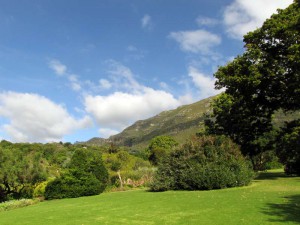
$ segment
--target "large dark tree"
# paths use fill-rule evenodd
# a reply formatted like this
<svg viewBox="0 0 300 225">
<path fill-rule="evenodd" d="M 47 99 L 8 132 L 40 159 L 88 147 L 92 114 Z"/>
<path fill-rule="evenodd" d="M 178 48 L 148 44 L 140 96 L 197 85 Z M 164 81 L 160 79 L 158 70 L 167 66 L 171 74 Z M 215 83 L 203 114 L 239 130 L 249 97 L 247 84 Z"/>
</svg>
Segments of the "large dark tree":
<svg viewBox="0 0 300 225">
<path fill-rule="evenodd" d="M 269 19 L 265 21 L 262 27 L 244 36 L 246 52 L 242 55 L 237 57 L 231 62 L 225 66 L 219 68 L 215 75 L 218 80 L 216 83 L 216 89 L 226 88 L 225 92 L 214 102 L 213 106 L 214 120 L 207 122 L 210 132 L 227 134 L 237 143 L 241 145 L 243 153 L 252 157 L 264 151 L 268 150 L 268 145 L 262 145 L 258 140 L 264 137 L 269 138 L 272 130 L 272 117 L 275 111 L 281 109 L 285 112 L 300 110 L 300 12 L 298 0 L 284 10 L 280 10 Z"/>
</svg>

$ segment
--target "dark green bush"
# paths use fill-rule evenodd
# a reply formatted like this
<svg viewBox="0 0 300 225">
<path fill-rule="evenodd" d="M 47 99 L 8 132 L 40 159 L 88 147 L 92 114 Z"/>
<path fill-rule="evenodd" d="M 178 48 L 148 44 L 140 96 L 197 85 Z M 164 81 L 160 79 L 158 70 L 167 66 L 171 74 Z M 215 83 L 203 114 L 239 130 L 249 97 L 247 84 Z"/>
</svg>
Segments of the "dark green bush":
<svg viewBox="0 0 300 225">
<path fill-rule="evenodd" d="M 279 134 L 277 140 L 276 148 L 278 156 L 279 157 L 281 162 L 285 165 L 285 170 L 286 174 L 292 175 L 296 175 L 300 176 L 300 119 L 285 124 L 285 126 Z"/>
<path fill-rule="evenodd" d="M 193 139 L 169 155 L 159 166 L 153 182 L 151 186 L 151 191 L 180 190 L 207 190 L 248 185 L 253 178 L 254 173 L 249 162 L 245 160 L 240 151 L 238 146 L 225 136 L 201 136 Z"/>
<path fill-rule="evenodd" d="M 45 198 L 48 199 L 73 198 L 83 196 L 97 195 L 104 191 L 106 187 L 108 180 L 108 173 L 102 162 L 101 153 L 91 150 L 83 149 L 79 149 L 81 150 L 76 150 L 72 158 L 69 166 L 69 170 L 60 177 L 48 183 L 45 189 Z"/>
<path fill-rule="evenodd" d="M 87 173 L 86 174 L 82 174 L 79 179 L 71 173 L 67 173 L 62 176 L 63 177 L 58 178 L 53 181 L 49 182 L 50 183 L 46 186 L 45 193 L 45 198 L 48 199 L 74 198 L 82 196 L 88 196 L 100 194 L 103 190 L 103 185 L 96 177 L 91 174 Z"/>
</svg>

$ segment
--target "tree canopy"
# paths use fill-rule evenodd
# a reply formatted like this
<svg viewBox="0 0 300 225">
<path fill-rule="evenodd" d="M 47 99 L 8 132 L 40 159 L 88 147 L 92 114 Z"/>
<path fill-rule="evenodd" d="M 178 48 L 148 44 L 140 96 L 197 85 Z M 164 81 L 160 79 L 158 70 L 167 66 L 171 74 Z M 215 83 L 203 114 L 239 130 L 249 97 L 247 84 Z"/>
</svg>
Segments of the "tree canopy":
<svg viewBox="0 0 300 225">
<path fill-rule="evenodd" d="M 280 10 L 269 19 L 265 21 L 262 27 L 244 36 L 245 48 L 245 52 L 226 65 L 219 68 L 215 75 L 217 79 L 216 86 L 217 89 L 225 88 L 225 93 L 221 94 L 219 98 L 214 101 L 213 108 L 213 120 L 207 122 L 210 133 L 220 133 L 229 135 L 236 143 L 240 144 L 244 154 L 254 156 L 269 149 L 267 145 L 262 146 L 258 140 L 265 136 L 269 136 L 273 129 L 272 120 L 275 111 L 280 109 L 286 112 L 294 111 L 300 109 L 300 15 L 299 2 L 296 1 L 284 10 Z"/>
</svg>

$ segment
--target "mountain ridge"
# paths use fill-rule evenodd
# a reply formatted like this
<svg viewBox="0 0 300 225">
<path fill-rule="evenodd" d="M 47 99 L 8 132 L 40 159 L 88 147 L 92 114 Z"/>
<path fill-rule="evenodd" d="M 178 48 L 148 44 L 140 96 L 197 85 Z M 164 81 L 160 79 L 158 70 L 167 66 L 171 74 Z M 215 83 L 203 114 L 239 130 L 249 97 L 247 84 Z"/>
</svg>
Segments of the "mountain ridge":
<svg viewBox="0 0 300 225">
<path fill-rule="evenodd" d="M 123 131 L 106 139 L 102 138 L 93 138 L 84 143 L 92 145 L 103 145 L 108 143 L 112 143 L 119 146 L 124 146 L 132 148 L 141 149 L 147 146 L 149 141 L 156 136 L 163 135 L 168 135 L 173 137 L 177 142 L 182 142 L 189 138 L 189 136 L 193 135 L 199 131 L 203 125 L 204 118 L 204 114 L 210 112 L 211 108 L 210 106 L 212 101 L 216 96 L 213 96 L 190 104 L 179 106 L 178 108 L 162 112 L 154 116 L 144 120 L 137 121 L 123 130 Z"/>
</svg>

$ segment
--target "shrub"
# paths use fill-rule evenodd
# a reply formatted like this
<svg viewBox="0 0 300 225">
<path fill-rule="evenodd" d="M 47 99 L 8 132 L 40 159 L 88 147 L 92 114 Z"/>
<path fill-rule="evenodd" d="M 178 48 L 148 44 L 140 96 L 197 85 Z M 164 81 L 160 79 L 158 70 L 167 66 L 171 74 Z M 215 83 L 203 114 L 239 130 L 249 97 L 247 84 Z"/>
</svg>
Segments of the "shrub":
<svg viewBox="0 0 300 225">
<path fill-rule="evenodd" d="M 174 147 L 176 147 L 178 144 L 172 137 L 168 136 L 158 136 L 154 138 L 153 138 L 150 143 L 148 147 L 149 155 L 149 161 L 154 165 L 158 165 L 162 159 L 166 157 L 166 155 L 170 153 Z"/>
<path fill-rule="evenodd" d="M 71 173 L 67 173 L 63 175 L 63 176 L 52 181 L 46 186 L 45 193 L 45 198 L 49 200 L 50 199 L 51 199 L 74 198 L 82 196 L 88 196 L 100 194 L 104 190 L 103 185 L 96 177 L 91 174 L 85 173 L 87 174 L 81 174 L 80 178 L 78 178 Z"/>
<path fill-rule="evenodd" d="M 21 199 L 19 200 L 13 200 L 1 203 L 0 204 L 0 212 L 2 211 L 6 211 L 10 210 L 27 206 L 35 204 L 39 202 L 38 200 L 28 199 Z"/>
<path fill-rule="evenodd" d="M 69 167 L 69 170 L 60 177 L 48 183 L 45 189 L 45 198 L 48 199 L 75 198 L 75 197 L 95 195 L 99 194 L 104 191 L 108 181 L 108 173 L 102 162 L 101 153 L 92 150 L 82 149 L 76 151 L 72 157 Z"/>
<path fill-rule="evenodd" d="M 239 147 L 228 138 L 224 136 L 202 136 L 200 137 L 196 137 L 178 149 L 173 152 L 167 157 L 163 161 L 159 166 L 153 182 L 151 185 L 151 191 L 180 190 L 207 190 L 248 185 L 253 178 L 254 173 L 249 162 L 245 160 L 240 151 Z"/>
<path fill-rule="evenodd" d="M 53 181 L 53 177 L 51 180 L 45 181 L 38 184 L 35 188 L 33 192 L 33 197 L 36 198 L 44 198 L 45 196 L 45 189 L 48 184 L 52 179 Z"/>
<path fill-rule="evenodd" d="M 277 143 L 276 147 L 278 156 L 279 156 L 280 160 L 285 166 L 285 172 L 288 174 L 294 174 L 300 176 L 300 118 L 299 120 L 293 121 L 285 124 L 285 126 L 279 134 L 277 139 Z"/>
</svg>

